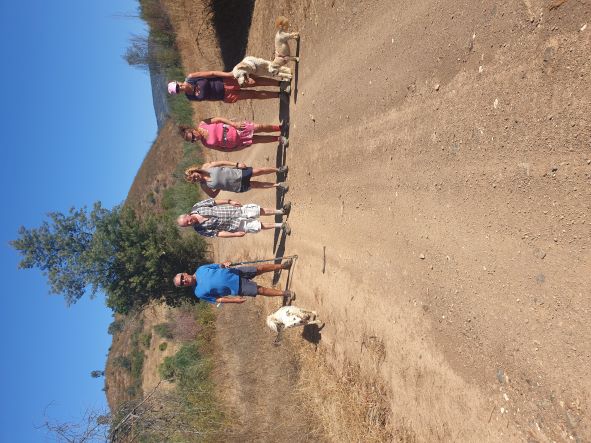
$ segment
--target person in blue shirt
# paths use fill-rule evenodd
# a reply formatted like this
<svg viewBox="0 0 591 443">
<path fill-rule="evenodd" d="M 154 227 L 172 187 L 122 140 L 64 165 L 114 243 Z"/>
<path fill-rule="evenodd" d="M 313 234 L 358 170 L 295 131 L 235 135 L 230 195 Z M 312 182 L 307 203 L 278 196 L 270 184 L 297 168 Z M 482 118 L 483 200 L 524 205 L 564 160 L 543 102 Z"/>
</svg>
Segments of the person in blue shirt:
<svg viewBox="0 0 591 443">
<path fill-rule="evenodd" d="M 253 297 L 260 295 L 271 297 L 286 297 L 289 302 L 295 299 L 295 292 L 288 290 L 281 290 L 259 286 L 251 279 L 263 273 L 291 269 L 292 260 L 286 260 L 283 264 L 263 264 L 256 266 L 249 266 L 231 267 L 231 262 L 227 261 L 217 264 L 210 264 L 199 267 L 193 275 L 186 273 L 176 274 L 173 281 L 176 287 L 195 287 L 194 292 L 198 299 L 214 304 L 221 303 L 243 303 L 246 299 L 242 296 Z"/>
</svg>

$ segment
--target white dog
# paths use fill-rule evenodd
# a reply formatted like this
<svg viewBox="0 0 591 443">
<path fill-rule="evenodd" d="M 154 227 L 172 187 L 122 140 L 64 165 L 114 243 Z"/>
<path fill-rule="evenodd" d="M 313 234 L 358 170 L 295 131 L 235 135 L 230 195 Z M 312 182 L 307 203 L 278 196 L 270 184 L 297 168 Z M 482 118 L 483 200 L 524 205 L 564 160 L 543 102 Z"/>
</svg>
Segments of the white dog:
<svg viewBox="0 0 591 443">
<path fill-rule="evenodd" d="M 288 67 L 274 67 L 271 61 L 256 57 L 248 56 L 233 68 L 232 72 L 233 76 L 237 79 L 240 86 L 243 86 L 249 79 L 251 75 L 276 78 L 283 80 L 291 80 L 292 76 L 291 71 Z"/>
<path fill-rule="evenodd" d="M 321 321 L 317 319 L 317 313 L 314 311 L 305 310 L 294 306 L 283 306 L 267 317 L 266 322 L 268 327 L 278 334 L 274 342 L 277 343 L 281 340 L 283 329 L 292 328 L 297 326 L 316 325 L 322 325 Z"/>
<path fill-rule="evenodd" d="M 287 32 L 289 26 L 289 22 L 287 18 L 283 16 L 279 16 L 276 20 L 275 27 L 277 31 L 275 35 L 275 51 L 274 55 L 273 66 L 277 68 L 285 65 L 290 61 L 299 62 L 299 57 L 292 57 L 290 54 L 289 39 L 299 39 L 300 36 L 298 32 Z"/>
</svg>

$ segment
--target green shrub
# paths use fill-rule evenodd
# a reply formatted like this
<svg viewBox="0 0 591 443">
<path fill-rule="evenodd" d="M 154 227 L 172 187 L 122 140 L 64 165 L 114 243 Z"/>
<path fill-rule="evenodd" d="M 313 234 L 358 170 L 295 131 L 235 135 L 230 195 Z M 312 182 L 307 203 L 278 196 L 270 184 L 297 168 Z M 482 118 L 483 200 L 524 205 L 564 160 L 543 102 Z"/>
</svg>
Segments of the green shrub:
<svg viewBox="0 0 591 443">
<path fill-rule="evenodd" d="M 131 361 L 129 357 L 127 356 L 118 356 L 114 358 L 113 363 L 116 366 L 122 368 L 126 370 L 131 371 Z"/>
<path fill-rule="evenodd" d="M 174 380 L 175 376 L 175 364 L 174 357 L 165 357 L 163 362 L 159 367 L 159 373 L 162 379 L 170 381 Z"/>
<path fill-rule="evenodd" d="M 159 349 L 161 351 L 165 351 L 167 349 L 168 343 L 166 342 L 162 342 L 161 344 L 160 342 Z"/>
<path fill-rule="evenodd" d="M 136 348 L 134 348 L 131 353 L 131 362 L 130 371 L 132 376 L 134 380 L 138 380 L 141 386 L 141 382 L 143 367 L 145 356 L 143 352 Z"/>
<path fill-rule="evenodd" d="M 109 335 L 113 335 L 120 332 L 124 329 L 124 322 L 121 320 L 115 320 L 109 325 L 108 330 Z"/>
<path fill-rule="evenodd" d="M 173 339 L 172 327 L 170 323 L 162 323 L 155 325 L 153 328 L 156 333 L 161 337 L 167 339 Z"/>
<path fill-rule="evenodd" d="M 145 348 L 149 348 L 151 343 L 152 335 L 151 333 L 140 334 L 140 342 Z"/>
<path fill-rule="evenodd" d="M 173 356 L 165 358 L 159 369 L 161 377 L 170 381 L 182 381 L 184 378 L 198 376 L 200 375 L 200 379 L 203 379 L 203 374 L 201 358 L 197 343 L 192 342 L 182 346 L 177 353 Z"/>
<path fill-rule="evenodd" d="M 138 389 L 136 385 L 128 387 L 126 391 L 129 396 L 132 397 L 132 398 L 137 396 L 138 394 Z"/>
</svg>

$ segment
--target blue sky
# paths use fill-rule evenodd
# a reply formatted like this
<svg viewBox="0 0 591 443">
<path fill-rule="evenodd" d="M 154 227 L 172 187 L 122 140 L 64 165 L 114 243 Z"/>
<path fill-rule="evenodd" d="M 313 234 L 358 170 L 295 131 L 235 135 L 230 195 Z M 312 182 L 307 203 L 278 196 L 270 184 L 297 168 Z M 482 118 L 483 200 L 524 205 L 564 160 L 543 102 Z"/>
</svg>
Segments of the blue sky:
<svg viewBox="0 0 591 443">
<path fill-rule="evenodd" d="M 0 39 L 2 100 L 0 115 L 2 170 L 0 177 L 4 203 L 0 222 L 3 299 L 0 321 L 2 362 L 0 372 L 3 387 L 0 405 L 0 441 L 10 443 L 48 441 L 44 431 L 36 430 L 48 405 L 47 414 L 57 420 L 75 420 L 88 407 L 106 406 L 102 379 L 92 379 L 89 374 L 93 369 L 103 369 L 111 338 L 106 331 L 112 318 L 102 295 L 93 300 L 84 299 L 68 309 L 60 296 L 49 294 L 43 276 L 37 270 L 17 270 L 19 258 L 7 243 L 15 238 L 19 226 L 37 227 L 49 211 L 66 211 L 72 206 L 90 205 L 98 199 L 108 208 L 124 200 L 136 172 L 157 134 L 148 75 L 127 66 L 121 57 L 132 33 L 145 33 L 144 24 L 137 18 L 120 17 L 137 12 L 137 2 L 130 0 L 0 0 Z"/>
</svg>

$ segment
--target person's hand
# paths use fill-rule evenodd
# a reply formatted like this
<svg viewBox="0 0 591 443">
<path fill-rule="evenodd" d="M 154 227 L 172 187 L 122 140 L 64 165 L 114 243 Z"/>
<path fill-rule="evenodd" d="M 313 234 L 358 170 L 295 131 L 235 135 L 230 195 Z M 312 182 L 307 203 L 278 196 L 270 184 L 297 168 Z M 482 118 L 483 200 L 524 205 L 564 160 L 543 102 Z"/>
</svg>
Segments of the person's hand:
<svg viewBox="0 0 591 443">
<path fill-rule="evenodd" d="M 225 262 L 221 262 L 220 265 L 223 268 L 229 268 L 231 265 L 231 261 L 223 261 Z"/>
<path fill-rule="evenodd" d="M 239 234 L 238 237 L 242 237 L 246 235 L 246 232 L 242 231 L 238 231 L 240 232 L 236 232 L 236 234 Z"/>
<path fill-rule="evenodd" d="M 248 166 L 244 163 L 238 163 L 237 167 L 240 169 L 246 169 L 247 167 Z"/>
<path fill-rule="evenodd" d="M 254 79 L 250 78 L 248 78 L 246 82 L 248 84 L 246 85 L 252 86 L 256 84 L 254 83 L 256 83 Z"/>
<path fill-rule="evenodd" d="M 230 200 L 229 199 L 228 204 L 236 207 L 241 207 L 242 205 L 241 203 L 235 200 Z"/>
</svg>

